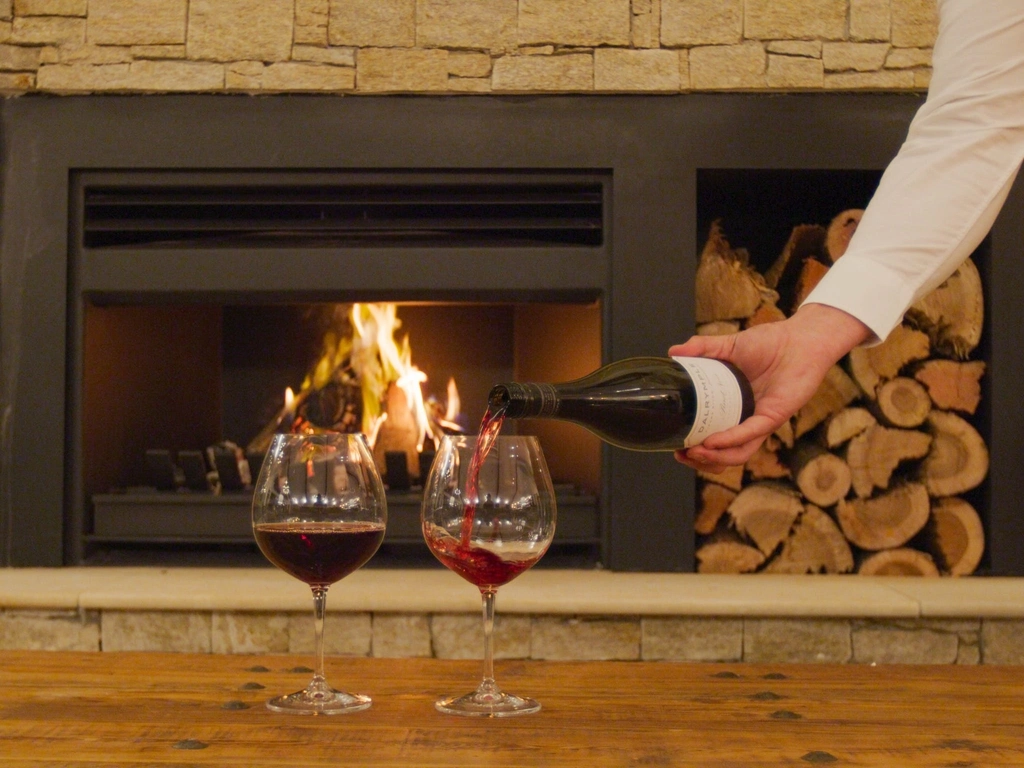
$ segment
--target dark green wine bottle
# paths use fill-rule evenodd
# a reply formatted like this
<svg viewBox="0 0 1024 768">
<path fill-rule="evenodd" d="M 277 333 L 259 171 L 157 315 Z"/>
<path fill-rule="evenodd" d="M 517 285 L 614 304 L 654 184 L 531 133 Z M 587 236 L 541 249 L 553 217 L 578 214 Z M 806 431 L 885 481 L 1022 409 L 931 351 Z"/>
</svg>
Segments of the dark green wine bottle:
<svg viewBox="0 0 1024 768">
<path fill-rule="evenodd" d="M 501 409 L 507 419 L 538 418 L 562 419 L 582 425 L 608 443 L 626 449 L 644 451 L 667 451 L 699 445 L 709 435 L 736 425 L 754 413 L 754 398 L 749 381 L 736 367 L 727 362 L 704 358 L 684 358 L 636 357 L 613 362 L 579 379 L 563 383 L 502 383 L 493 387 L 489 396 L 489 411 L 496 413 Z"/>
</svg>

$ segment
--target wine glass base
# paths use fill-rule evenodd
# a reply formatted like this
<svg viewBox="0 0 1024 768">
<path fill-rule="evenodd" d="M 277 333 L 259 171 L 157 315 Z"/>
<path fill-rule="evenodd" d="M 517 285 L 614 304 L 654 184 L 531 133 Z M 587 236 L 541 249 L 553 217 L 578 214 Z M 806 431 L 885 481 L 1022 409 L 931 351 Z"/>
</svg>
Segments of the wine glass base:
<svg viewBox="0 0 1024 768">
<path fill-rule="evenodd" d="M 435 702 L 435 708 L 442 713 L 463 716 L 494 717 L 504 717 L 535 713 L 541 709 L 540 703 L 531 698 L 525 698 L 498 691 L 493 692 L 477 690 L 472 693 L 461 696 L 446 697 Z"/>
<path fill-rule="evenodd" d="M 323 715 L 343 714 L 361 711 L 369 708 L 372 702 L 368 696 L 341 692 L 328 687 L 320 687 L 313 690 L 309 688 L 290 694 L 270 699 L 266 704 L 267 708 L 276 712 L 296 714 Z"/>
</svg>

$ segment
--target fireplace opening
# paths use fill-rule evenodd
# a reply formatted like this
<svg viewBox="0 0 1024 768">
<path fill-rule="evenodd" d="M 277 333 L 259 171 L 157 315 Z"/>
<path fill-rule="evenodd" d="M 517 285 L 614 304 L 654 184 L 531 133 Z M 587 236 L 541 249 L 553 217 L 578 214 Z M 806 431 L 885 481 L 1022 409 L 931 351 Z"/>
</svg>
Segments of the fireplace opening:
<svg viewBox="0 0 1024 768">
<path fill-rule="evenodd" d="M 288 430 L 279 423 L 287 390 L 298 391 L 314 368 L 352 339 L 342 337 L 352 304 L 315 303 L 254 305 L 176 304 L 88 304 L 84 314 L 82 432 L 85 563 L 217 558 L 247 563 L 255 552 L 248 520 L 251 492 L 268 432 Z M 489 387 L 503 380 L 570 380 L 601 365 L 601 307 L 596 303 L 401 303 L 393 305 L 395 342 L 408 344 L 413 366 L 427 378 L 419 387 L 427 404 L 442 411 L 453 394 L 458 412 L 443 425 L 443 431 L 474 433 L 484 412 Z M 549 559 L 552 564 L 594 565 L 599 559 L 600 444 L 595 437 L 572 425 L 539 423 L 510 424 L 507 431 L 524 430 L 539 434 L 559 496 L 561 522 Z M 394 462 L 401 444 L 387 441 L 387 421 L 370 433 L 389 494 L 391 514 L 384 546 L 375 560 L 377 566 L 430 563 L 418 525 L 420 477 L 430 459 L 432 436 L 416 447 L 418 463 Z M 226 443 L 239 448 L 230 461 L 222 455 Z M 359 370 L 349 394 L 359 397 Z"/>
</svg>

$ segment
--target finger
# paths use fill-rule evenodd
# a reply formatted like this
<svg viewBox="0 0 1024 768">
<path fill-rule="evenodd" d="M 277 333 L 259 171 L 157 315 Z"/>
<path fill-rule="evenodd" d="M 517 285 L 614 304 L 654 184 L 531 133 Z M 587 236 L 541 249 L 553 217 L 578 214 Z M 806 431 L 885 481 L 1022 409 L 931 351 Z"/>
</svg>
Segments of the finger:
<svg viewBox="0 0 1024 768">
<path fill-rule="evenodd" d="M 705 471 L 721 472 L 726 467 L 745 464 L 757 450 L 765 438 L 760 436 L 752 440 L 732 447 L 720 449 L 707 448 L 706 444 L 688 449 L 685 453 L 685 457 L 690 465 Z M 717 466 L 719 469 L 709 469 Z"/>
<path fill-rule="evenodd" d="M 711 434 L 700 446 L 708 450 L 721 450 L 739 447 L 754 441 L 760 442 L 774 432 L 781 425 L 775 419 L 763 414 L 756 413 L 737 425 L 725 430 Z"/>
<path fill-rule="evenodd" d="M 677 450 L 674 454 L 675 459 L 678 463 L 682 464 L 702 473 L 719 474 L 729 469 L 728 465 L 708 463 L 702 460 L 697 460 L 688 456 L 688 452 L 684 450 Z"/>
</svg>

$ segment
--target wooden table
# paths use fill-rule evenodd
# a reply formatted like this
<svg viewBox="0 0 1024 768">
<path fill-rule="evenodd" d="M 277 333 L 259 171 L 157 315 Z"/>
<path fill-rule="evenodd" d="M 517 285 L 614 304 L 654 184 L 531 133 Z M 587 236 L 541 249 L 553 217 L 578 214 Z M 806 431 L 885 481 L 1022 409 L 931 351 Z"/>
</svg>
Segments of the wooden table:
<svg viewBox="0 0 1024 768">
<path fill-rule="evenodd" d="M 911 768 L 918 766 L 1024 766 L 1024 668 L 1012 667 L 691 664 L 624 662 L 507 662 L 498 664 L 498 680 L 507 690 L 539 698 L 544 708 L 539 714 L 496 720 L 454 717 L 437 714 L 432 705 L 437 695 L 475 688 L 478 663 L 434 660 L 328 659 L 328 678 L 338 687 L 374 696 L 371 710 L 332 718 L 274 714 L 263 706 L 268 695 L 300 689 L 308 680 L 307 659 L 289 656 L 235 656 L 134 653 L 1 652 L 0 657 L 0 766 L 147 765 L 284 766 L 545 766 L 711 766 L 715 768 L 824 765 Z"/>
</svg>

